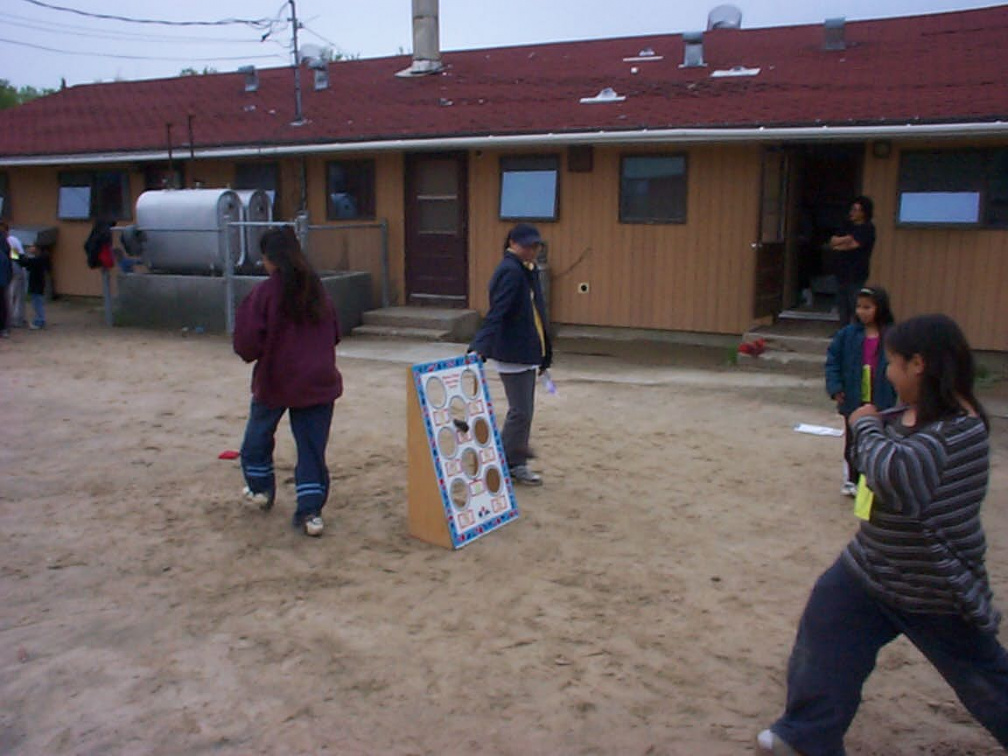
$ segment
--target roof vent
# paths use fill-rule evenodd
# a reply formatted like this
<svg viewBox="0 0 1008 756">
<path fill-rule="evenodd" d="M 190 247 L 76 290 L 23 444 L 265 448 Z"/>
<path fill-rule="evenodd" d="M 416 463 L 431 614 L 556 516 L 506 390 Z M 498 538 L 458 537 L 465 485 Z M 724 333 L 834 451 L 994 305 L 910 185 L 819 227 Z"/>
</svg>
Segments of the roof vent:
<svg viewBox="0 0 1008 756">
<path fill-rule="evenodd" d="M 841 51 L 846 49 L 845 36 L 845 17 L 826 19 L 824 26 L 825 34 L 824 49 L 828 51 Z"/>
<path fill-rule="evenodd" d="M 580 98 L 580 103 L 585 104 L 605 103 L 614 102 L 621 102 L 626 100 L 625 96 L 619 95 L 612 87 L 606 87 L 593 97 Z"/>
<path fill-rule="evenodd" d="M 254 92 L 258 90 L 259 84 L 258 73 L 254 66 L 249 65 L 238 69 L 238 73 L 243 73 L 245 77 L 244 88 L 244 92 Z"/>
<path fill-rule="evenodd" d="M 756 76 L 761 72 L 761 67 L 751 68 L 747 68 L 743 66 L 734 66 L 729 69 L 715 70 L 710 74 L 711 78 L 740 77 L 747 77 Z"/>
<path fill-rule="evenodd" d="M 413 61 L 410 67 L 397 73 L 396 76 L 403 77 L 421 76 L 440 72 L 443 68 L 439 44 L 439 19 L 438 0 L 412 0 L 413 26 Z"/>
<path fill-rule="evenodd" d="M 313 59 L 308 66 L 312 69 L 314 77 L 314 88 L 316 91 L 328 89 L 329 85 L 329 65 L 327 61 L 319 59 Z"/>
<path fill-rule="evenodd" d="M 741 28 L 742 16 L 742 11 L 736 6 L 729 4 L 717 5 L 708 13 L 707 30 L 720 29 L 737 29 Z"/>
<path fill-rule="evenodd" d="M 697 31 L 683 33 L 684 49 L 684 62 L 678 67 L 682 68 L 701 67 L 706 67 L 703 57 L 703 32 Z"/>
<path fill-rule="evenodd" d="M 622 58 L 624 62 L 642 62 L 659 61 L 663 60 L 663 56 L 657 54 L 653 48 L 648 47 L 639 51 L 639 53 L 635 56 L 630 56 Z"/>
</svg>

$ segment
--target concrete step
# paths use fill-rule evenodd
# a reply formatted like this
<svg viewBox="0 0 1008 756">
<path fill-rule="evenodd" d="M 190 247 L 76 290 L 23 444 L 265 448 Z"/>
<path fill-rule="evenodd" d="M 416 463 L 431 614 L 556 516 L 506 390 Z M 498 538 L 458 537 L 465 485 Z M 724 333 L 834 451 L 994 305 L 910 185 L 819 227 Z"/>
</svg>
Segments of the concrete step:
<svg viewBox="0 0 1008 756">
<path fill-rule="evenodd" d="M 456 340 L 450 331 L 436 328 L 428 328 L 404 326 L 370 325 L 366 324 L 357 327 L 352 330 L 352 337 L 363 337 L 438 342 L 450 342 Z"/>
<path fill-rule="evenodd" d="M 836 323 L 808 321 L 786 321 L 782 320 L 770 326 L 759 326 L 745 333 L 742 341 L 764 340 L 768 351 L 772 350 L 787 353 L 798 353 L 812 355 L 824 359 L 829 344 L 838 327 Z"/>
<path fill-rule="evenodd" d="M 740 368 L 781 372 L 809 377 L 822 377 L 825 363 L 825 356 L 817 356 L 813 354 L 800 352 L 778 351 L 769 348 L 758 356 L 754 356 L 738 353 L 736 363 Z"/>
<path fill-rule="evenodd" d="M 480 321 L 479 312 L 472 310 L 426 307 L 391 307 L 364 312 L 362 318 L 365 326 L 396 330 L 411 329 L 442 331 L 450 334 L 451 340 L 466 342 L 470 340 L 478 328 Z"/>
</svg>

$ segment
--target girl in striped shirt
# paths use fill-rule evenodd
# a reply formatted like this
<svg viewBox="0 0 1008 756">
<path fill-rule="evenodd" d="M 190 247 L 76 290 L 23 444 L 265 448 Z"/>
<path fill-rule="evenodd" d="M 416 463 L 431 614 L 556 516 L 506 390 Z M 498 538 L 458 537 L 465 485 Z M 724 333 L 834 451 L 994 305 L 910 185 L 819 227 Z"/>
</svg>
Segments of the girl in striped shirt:
<svg viewBox="0 0 1008 756">
<path fill-rule="evenodd" d="M 994 606 L 985 562 L 986 542 L 979 514 L 989 479 L 988 421 L 974 394 L 974 365 L 971 351 L 959 327 L 945 315 L 925 315 L 902 321 L 886 333 L 884 345 L 889 362 L 887 374 L 903 406 L 886 414 L 867 404 L 849 416 L 856 460 L 869 488 L 859 500 L 863 523 L 846 550 L 815 584 L 802 617 L 788 667 L 788 689 L 785 715 L 757 737 L 757 751 L 776 755 L 843 756 L 843 737 L 860 705 L 862 685 L 874 667 L 879 649 L 904 634 L 939 671 L 974 718 L 1008 750 L 1008 654 L 996 639 L 1001 615 Z"/>
</svg>

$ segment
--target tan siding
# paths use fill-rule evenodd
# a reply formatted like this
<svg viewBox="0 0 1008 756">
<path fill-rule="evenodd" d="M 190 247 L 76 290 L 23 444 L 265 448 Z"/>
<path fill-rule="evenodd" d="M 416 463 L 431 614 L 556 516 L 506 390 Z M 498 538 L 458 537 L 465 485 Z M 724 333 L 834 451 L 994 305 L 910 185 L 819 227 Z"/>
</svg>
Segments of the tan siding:
<svg viewBox="0 0 1008 756">
<path fill-rule="evenodd" d="M 758 197 L 759 150 L 753 147 L 710 148 L 596 149 L 592 173 L 568 173 L 562 160 L 560 216 L 556 222 L 537 224 L 549 244 L 552 314 L 555 321 L 565 323 L 728 333 L 740 333 L 751 324 L 752 296 L 752 252 Z M 620 154 L 652 154 L 687 152 L 688 158 L 687 222 L 683 224 L 622 224 L 618 222 Z M 510 224 L 496 219 L 499 197 L 499 154 L 484 153 L 471 160 L 471 247 L 470 284 L 473 306 L 485 311 L 487 305 L 486 284 L 501 252 L 501 244 Z M 587 281 L 591 288 L 589 294 L 578 294 L 578 283 Z"/>
<path fill-rule="evenodd" d="M 387 221 L 390 268 L 390 304 L 403 302 L 403 167 L 402 157 L 397 154 L 383 154 L 376 157 L 365 154 L 348 154 L 337 157 L 321 156 L 312 158 L 307 165 L 308 209 L 312 225 L 324 225 L 332 229 L 338 229 L 341 225 L 354 226 L 368 221 L 339 221 L 326 219 L 326 164 L 333 159 L 375 159 L 376 221 Z M 376 227 L 365 229 L 331 230 L 313 232 L 310 243 L 310 253 L 313 264 L 320 269 L 363 270 L 372 273 L 372 306 L 381 307 L 381 268 L 382 244 L 381 231 Z"/>
<path fill-rule="evenodd" d="M 974 349 L 1008 351 L 1008 236 L 1008 230 L 978 229 L 936 229 L 898 227 L 895 222 L 898 196 L 899 150 L 895 149 L 888 159 L 875 159 L 868 153 L 865 164 L 864 192 L 875 200 L 878 241 L 872 263 L 872 279 L 890 290 L 894 310 L 899 318 L 930 312 L 945 312 L 961 325 Z M 940 143 L 931 145 L 915 144 L 909 149 L 936 147 L 944 149 L 974 146 L 969 144 Z"/>
</svg>

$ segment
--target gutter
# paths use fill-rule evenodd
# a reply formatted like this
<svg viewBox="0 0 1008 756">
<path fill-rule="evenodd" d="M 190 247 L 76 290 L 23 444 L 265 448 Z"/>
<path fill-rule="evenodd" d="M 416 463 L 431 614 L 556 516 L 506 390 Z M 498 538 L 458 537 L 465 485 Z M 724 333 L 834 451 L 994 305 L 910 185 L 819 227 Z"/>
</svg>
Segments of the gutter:
<svg viewBox="0 0 1008 756">
<path fill-rule="evenodd" d="M 646 129 L 635 131 L 604 131 L 515 135 L 499 135 L 395 139 L 304 144 L 194 148 L 189 151 L 193 159 L 255 158 L 368 152 L 476 150 L 590 144 L 596 145 L 673 144 L 717 144 L 751 142 L 816 142 L 863 141 L 885 139 L 950 139 L 976 137 L 1008 137 L 1008 122 L 999 120 L 994 122 L 879 126 L 757 127 L 742 128 Z M 0 157 L 0 167 L 99 164 L 169 160 L 169 150 Z M 185 149 L 187 145 L 178 145 L 175 150 Z"/>
</svg>

